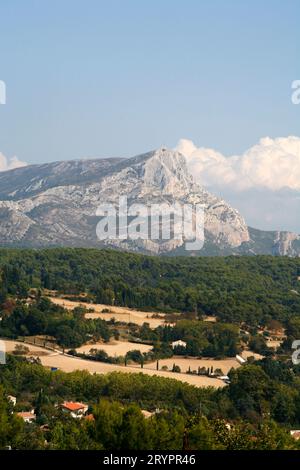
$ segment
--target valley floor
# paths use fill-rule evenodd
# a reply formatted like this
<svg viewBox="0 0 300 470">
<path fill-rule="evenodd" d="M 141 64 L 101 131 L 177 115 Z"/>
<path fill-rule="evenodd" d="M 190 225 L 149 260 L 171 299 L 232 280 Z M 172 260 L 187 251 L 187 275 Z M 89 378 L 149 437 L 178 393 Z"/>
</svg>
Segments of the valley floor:
<svg viewBox="0 0 300 470">
<path fill-rule="evenodd" d="M 66 372 L 72 372 L 78 370 L 86 370 L 92 373 L 106 374 L 112 372 L 135 373 L 141 373 L 149 375 L 175 379 L 198 387 L 212 387 L 217 388 L 224 387 L 225 384 L 222 380 L 208 377 L 182 373 L 175 373 L 168 371 L 156 370 L 153 364 L 147 364 L 143 369 L 137 366 L 130 365 L 126 367 L 124 366 L 92 361 L 66 355 L 59 352 L 50 351 L 39 346 L 30 345 L 26 343 L 30 350 L 31 355 L 39 356 L 43 366 L 51 368 L 57 368 Z M 8 352 L 14 351 L 16 345 L 22 343 L 15 341 L 5 340 L 6 350 Z M 175 357 L 166 361 L 171 361 L 172 364 L 181 361 L 186 361 L 186 366 L 182 368 L 184 372 L 189 367 L 188 360 Z M 217 361 L 213 360 L 209 361 L 204 361 L 215 367 L 220 367 L 222 361 Z M 235 359 L 232 359 L 237 367 L 239 365 Z M 163 365 L 164 361 L 160 361 L 160 366 Z M 232 361 L 230 359 L 226 361 Z M 201 360 L 197 360 L 199 363 Z"/>
</svg>

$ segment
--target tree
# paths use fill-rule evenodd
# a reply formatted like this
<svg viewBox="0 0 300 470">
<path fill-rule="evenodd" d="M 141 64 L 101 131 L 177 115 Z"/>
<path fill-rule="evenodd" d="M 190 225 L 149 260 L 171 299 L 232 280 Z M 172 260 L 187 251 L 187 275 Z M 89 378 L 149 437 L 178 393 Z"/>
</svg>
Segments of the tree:
<svg viewBox="0 0 300 470">
<path fill-rule="evenodd" d="M 73 330 L 70 326 L 66 325 L 62 325 L 58 327 L 56 331 L 56 335 L 57 343 L 61 346 L 65 348 L 74 348 L 78 347 L 82 344 L 83 340 L 82 336 L 77 332 Z"/>
<path fill-rule="evenodd" d="M 34 335 L 42 334 L 45 332 L 47 325 L 47 319 L 45 315 L 40 311 L 36 309 L 32 309 L 30 313 L 28 315 L 25 320 L 25 324 L 28 330 L 29 334 Z"/>
<path fill-rule="evenodd" d="M 5 449 L 6 446 L 10 445 L 14 448 L 14 443 L 17 437 L 22 431 L 24 426 L 22 420 L 10 412 L 8 402 L 4 394 L 4 390 L 2 386 L 0 386 L 0 449 Z"/>
<path fill-rule="evenodd" d="M 253 351 L 260 354 L 264 354 L 268 348 L 267 345 L 265 338 L 261 335 L 256 335 L 258 336 L 252 336 L 249 342 L 249 348 Z"/>
<path fill-rule="evenodd" d="M 126 450 L 143 450 L 149 448 L 150 442 L 146 421 L 139 408 L 137 405 L 129 405 L 123 413 L 119 436 L 120 448 Z"/>
<path fill-rule="evenodd" d="M 110 402 L 105 399 L 101 399 L 98 405 L 94 408 L 95 426 L 95 438 L 98 443 L 101 443 L 106 450 L 117 450 L 121 448 L 120 439 L 120 432 L 123 418 L 123 414 L 122 407 L 118 403 L 114 402 Z"/>
<path fill-rule="evenodd" d="M 183 446 L 184 425 L 185 425 L 183 416 L 176 412 L 169 413 L 163 412 L 155 415 L 149 420 L 146 421 L 149 426 L 149 432 L 151 436 L 151 448 L 155 450 L 182 450 Z"/>
<path fill-rule="evenodd" d="M 271 393 L 272 384 L 269 378 L 260 366 L 254 365 L 244 365 L 243 367 L 236 369 L 232 369 L 229 373 L 230 383 L 228 391 L 229 392 L 229 396 L 242 416 L 250 418 L 250 413 L 253 412 L 258 415 L 262 416 L 269 411 L 268 397 Z M 258 419 L 256 418 L 254 414 L 252 419 Z"/>
<path fill-rule="evenodd" d="M 211 450 L 224 449 L 224 446 L 217 441 L 216 435 L 213 428 L 210 424 L 206 417 L 201 417 L 201 419 L 190 427 L 188 431 L 188 449 L 195 450 Z"/>
<path fill-rule="evenodd" d="M 140 363 L 144 360 L 143 355 L 140 350 L 131 350 L 133 351 L 128 351 L 126 355 L 127 360 L 130 360 L 136 363 Z"/>
</svg>

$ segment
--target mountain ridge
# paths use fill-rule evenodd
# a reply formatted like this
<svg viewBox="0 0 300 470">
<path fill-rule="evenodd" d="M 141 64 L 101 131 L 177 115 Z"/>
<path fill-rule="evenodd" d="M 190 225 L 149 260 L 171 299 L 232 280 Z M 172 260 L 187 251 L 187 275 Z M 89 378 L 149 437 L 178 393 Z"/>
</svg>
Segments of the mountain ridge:
<svg viewBox="0 0 300 470">
<path fill-rule="evenodd" d="M 22 167 L 0 174 L 0 246 L 110 246 L 114 248 L 160 254 L 169 254 L 183 250 L 184 238 L 177 240 L 107 240 L 100 242 L 96 238 L 97 207 L 104 203 L 116 204 L 120 195 L 127 195 L 129 203 L 152 204 L 161 204 L 178 202 L 182 204 L 205 204 L 205 248 L 198 253 L 182 253 L 187 255 L 194 254 L 211 254 L 215 251 L 221 254 L 256 254 L 262 252 L 273 254 L 299 256 L 298 235 L 290 232 L 266 232 L 248 228 L 242 216 L 224 200 L 213 195 L 195 183 L 188 170 L 185 157 L 178 152 L 163 147 L 131 158 L 115 158 L 74 160 Z"/>
</svg>

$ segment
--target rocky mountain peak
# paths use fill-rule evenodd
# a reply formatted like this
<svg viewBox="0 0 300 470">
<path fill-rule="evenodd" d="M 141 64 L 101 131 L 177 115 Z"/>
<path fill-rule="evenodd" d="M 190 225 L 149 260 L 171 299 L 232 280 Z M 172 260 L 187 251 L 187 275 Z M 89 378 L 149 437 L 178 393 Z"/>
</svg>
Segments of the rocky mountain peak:
<svg viewBox="0 0 300 470">
<path fill-rule="evenodd" d="M 56 245 L 79 246 L 113 246 L 118 248 L 155 253 L 171 252 L 183 249 L 185 239 L 164 241 L 140 240 L 133 241 L 108 240 L 100 243 L 96 235 L 96 227 L 98 222 L 97 211 L 100 204 L 117 204 L 120 196 L 127 196 L 129 204 L 136 203 L 148 205 L 172 204 L 176 203 L 193 205 L 200 204 L 205 208 L 205 244 L 206 248 L 199 254 L 244 253 L 255 254 L 257 245 L 261 251 L 274 252 L 274 243 L 277 252 L 286 251 L 286 239 L 290 246 L 289 252 L 298 253 L 297 240 L 285 236 L 284 240 L 272 234 L 261 235 L 259 231 L 251 230 L 258 242 L 254 241 L 242 216 L 225 201 L 213 195 L 195 183 L 188 170 L 185 157 L 177 151 L 162 147 L 156 150 L 131 158 L 82 160 L 33 165 L 5 172 L 0 178 L 0 244 L 5 245 L 30 246 L 36 247 Z M 268 239 L 267 246 L 261 241 Z"/>
<path fill-rule="evenodd" d="M 126 173 L 135 173 L 139 180 L 139 188 L 141 196 L 150 195 L 157 195 L 157 193 L 164 195 L 182 195 L 191 190 L 193 184 L 191 176 L 188 171 L 185 157 L 178 152 L 163 147 L 157 150 L 132 159 L 127 160 L 127 164 Z"/>
</svg>

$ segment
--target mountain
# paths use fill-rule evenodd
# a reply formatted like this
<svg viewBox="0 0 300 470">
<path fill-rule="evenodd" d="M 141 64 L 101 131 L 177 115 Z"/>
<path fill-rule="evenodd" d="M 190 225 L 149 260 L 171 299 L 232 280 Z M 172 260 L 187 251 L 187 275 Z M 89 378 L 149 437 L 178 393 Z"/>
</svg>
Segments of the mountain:
<svg viewBox="0 0 300 470">
<path fill-rule="evenodd" d="M 24 246 L 38 247 L 63 245 L 68 246 L 109 246 L 121 249 L 160 254 L 210 255 L 271 253 L 276 254 L 298 255 L 300 251 L 298 236 L 287 232 L 264 232 L 249 228 L 240 214 L 223 200 L 213 195 L 195 183 L 187 168 L 185 157 L 175 150 L 161 149 L 127 159 L 102 159 L 69 161 L 23 167 L 0 174 L 0 245 L 5 246 Z M 100 205 L 107 204 L 117 205 L 120 196 L 128 196 L 128 205 L 137 204 L 149 205 L 158 204 L 202 204 L 205 208 L 205 243 L 203 249 L 197 253 L 185 250 L 185 240 L 183 236 L 177 239 L 165 240 L 128 240 L 108 239 L 100 241 L 96 234 L 96 227 L 101 218 L 97 213 Z"/>
</svg>

